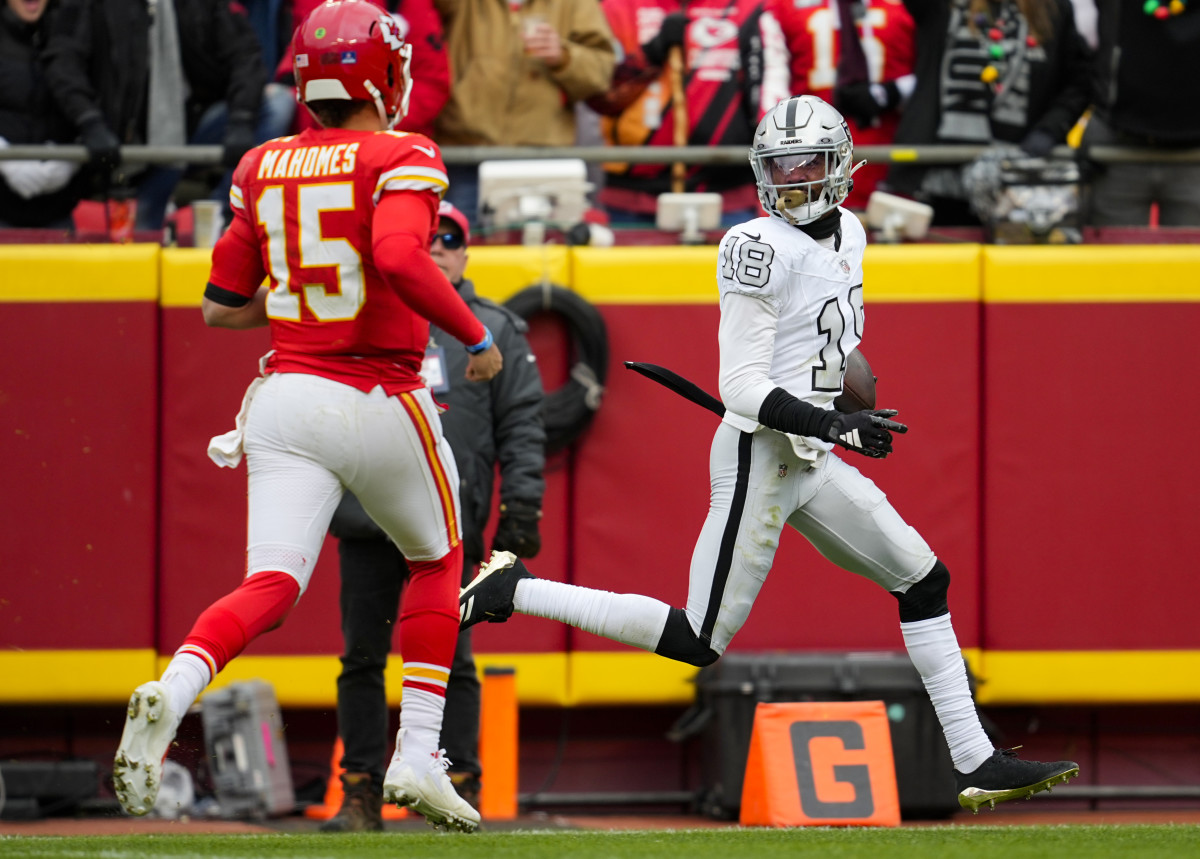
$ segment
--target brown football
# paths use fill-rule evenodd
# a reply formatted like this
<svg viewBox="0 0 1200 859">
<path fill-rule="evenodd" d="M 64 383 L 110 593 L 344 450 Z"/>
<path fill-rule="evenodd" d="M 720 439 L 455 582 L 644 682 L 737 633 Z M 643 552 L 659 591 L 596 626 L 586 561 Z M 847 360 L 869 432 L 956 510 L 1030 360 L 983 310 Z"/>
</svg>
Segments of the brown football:
<svg viewBox="0 0 1200 859">
<path fill-rule="evenodd" d="M 876 378 L 861 351 L 857 349 L 850 354 L 842 383 L 843 391 L 834 401 L 835 408 L 842 413 L 847 413 L 864 410 L 872 410 L 876 408 Z"/>
</svg>

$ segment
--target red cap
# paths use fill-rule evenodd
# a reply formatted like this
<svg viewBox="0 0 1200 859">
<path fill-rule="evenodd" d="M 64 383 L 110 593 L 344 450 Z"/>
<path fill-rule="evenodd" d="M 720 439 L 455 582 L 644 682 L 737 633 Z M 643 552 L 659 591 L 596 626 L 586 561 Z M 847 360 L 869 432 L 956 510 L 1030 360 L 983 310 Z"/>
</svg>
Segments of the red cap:
<svg viewBox="0 0 1200 859">
<path fill-rule="evenodd" d="M 439 206 L 438 212 L 439 218 L 447 218 L 451 220 L 461 229 L 466 244 L 470 244 L 470 231 L 469 222 L 465 214 L 447 201 L 442 201 Z"/>
</svg>

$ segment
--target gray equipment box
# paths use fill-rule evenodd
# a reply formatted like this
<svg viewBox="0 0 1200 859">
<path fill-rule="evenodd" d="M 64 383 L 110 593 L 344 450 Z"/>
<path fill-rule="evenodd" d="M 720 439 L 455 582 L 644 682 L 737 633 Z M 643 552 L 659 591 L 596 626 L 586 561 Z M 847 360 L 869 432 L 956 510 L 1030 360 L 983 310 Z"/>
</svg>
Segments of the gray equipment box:
<svg viewBox="0 0 1200 859">
<path fill-rule="evenodd" d="M 236 683 L 208 693 L 200 700 L 206 751 L 221 816 L 227 818 L 261 818 L 286 814 L 294 810 L 295 800 L 283 724 L 273 687 L 267 682 L 256 680 Z"/>
<path fill-rule="evenodd" d="M 701 734 L 701 811 L 713 817 L 730 820 L 738 816 L 756 705 L 760 702 L 883 700 L 889 720 L 902 818 L 907 819 L 938 819 L 959 811 L 951 758 L 938 720 L 918 674 L 905 652 L 850 653 L 727 654 L 697 675 L 697 702 L 690 732 Z"/>
</svg>

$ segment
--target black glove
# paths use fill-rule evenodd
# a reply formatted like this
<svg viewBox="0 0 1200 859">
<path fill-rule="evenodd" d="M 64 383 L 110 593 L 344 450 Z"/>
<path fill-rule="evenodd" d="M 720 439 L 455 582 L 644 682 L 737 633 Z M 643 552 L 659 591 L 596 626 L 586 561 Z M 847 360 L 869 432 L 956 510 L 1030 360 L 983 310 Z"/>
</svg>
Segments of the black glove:
<svg viewBox="0 0 1200 859">
<path fill-rule="evenodd" d="M 493 542 L 493 551 L 510 551 L 522 558 L 534 558 L 540 550 L 541 542 L 538 528 L 542 512 L 536 507 L 518 502 L 501 504 L 501 512 Z"/>
<path fill-rule="evenodd" d="M 907 433 L 907 426 L 888 419 L 898 414 L 897 410 L 884 409 L 880 410 L 866 410 L 845 414 L 839 414 L 832 423 L 826 439 L 870 458 L 884 458 L 892 452 L 892 432 Z"/>
<path fill-rule="evenodd" d="M 854 120 L 861 127 L 870 126 L 883 111 L 895 108 L 901 102 L 899 89 L 894 81 L 885 81 L 882 86 L 886 96 L 886 103 L 881 104 L 873 92 L 873 85 L 867 81 L 862 81 L 836 88 L 834 92 L 834 106 L 838 111 Z"/>
<path fill-rule="evenodd" d="M 644 54 L 648 62 L 656 66 L 662 66 L 666 61 L 669 50 L 672 46 L 682 46 L 684 42 L 685 32 L 688 21 L 686 13 L 676 12 L 668 15 L 664 18 L 659 33 L 649 41 L 641 46 Z"/>
<path fill-rule="evenodd" d="M 235 168 L 244 154 L 256 145 L 256 136 L 252 120 L 230 118 L 223 139 L 222 165 L 229 169 Z"/>
<path fill-rule="evenodd" d="M 121 163 L 120 141 L 100 116 L 94 116 L 81 124 L 82 143 L 88 150 L 91 165 L 99 169 L 110 172 Z"/>
<path fill-rule="evenodd" d="M 1032 129 L 1019 144 L 1021 150 L 1032 157 L 1047 157 L 1056 145 L 1056 141 L 1050 133 L 1040 129 Z"/>
</svg>

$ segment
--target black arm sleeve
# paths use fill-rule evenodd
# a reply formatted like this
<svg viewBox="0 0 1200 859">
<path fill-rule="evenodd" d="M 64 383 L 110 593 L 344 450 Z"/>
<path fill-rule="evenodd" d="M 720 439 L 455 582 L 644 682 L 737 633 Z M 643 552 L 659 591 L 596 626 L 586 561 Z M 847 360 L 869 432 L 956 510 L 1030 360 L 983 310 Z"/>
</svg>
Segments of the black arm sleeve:
<svg viewBox="0 0 1200 859">
<path fill-rule="evenodd" d="M 249 303 L 252 299 L 239 293 L 219 287 L 210 282 L 206 286 L 204 296 L 215 303 L 232 308 L 242 307 Z"/>
<path fill-rule="evenodd" d="M 758 421 L 769 428 L 791 434 L 826 439 L 830 428 L 837 416 L 836 412 L 816 407 L 788 393 L 783 389 L 776 387 L 764 400 L 759 410 Z"/>
</svg>

